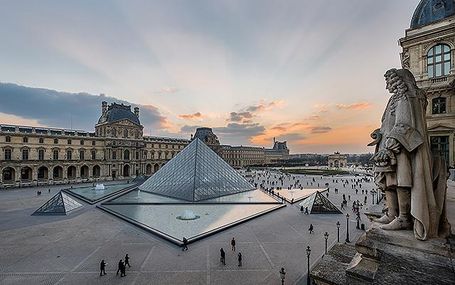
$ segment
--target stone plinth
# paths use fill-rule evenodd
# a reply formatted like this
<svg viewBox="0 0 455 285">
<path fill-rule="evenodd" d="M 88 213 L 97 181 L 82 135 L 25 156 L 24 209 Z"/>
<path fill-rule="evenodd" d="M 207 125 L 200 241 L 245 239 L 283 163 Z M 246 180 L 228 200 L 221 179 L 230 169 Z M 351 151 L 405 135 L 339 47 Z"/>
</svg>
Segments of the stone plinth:
<svg viewBox="0 0 455 285">
<path fill-rule="evenodd" d="M 378 228 L 372 228 L 365 233 L 354 246 L 341 244 L 334 246 L 329 252 L 311 271 L 311 276 L 317 284 L 389 284 L 455 284 L 454 259 L 454 239 L 434 239 L 427 241 L 419 241 L 415 239 L 412 231 L 385 231 Z"/>
</svg>

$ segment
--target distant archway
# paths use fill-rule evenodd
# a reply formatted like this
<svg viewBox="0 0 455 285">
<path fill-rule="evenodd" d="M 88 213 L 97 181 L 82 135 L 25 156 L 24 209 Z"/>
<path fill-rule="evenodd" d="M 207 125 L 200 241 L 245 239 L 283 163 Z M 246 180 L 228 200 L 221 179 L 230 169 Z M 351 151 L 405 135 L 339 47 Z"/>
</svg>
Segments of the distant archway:
<svg viewBox="0 0 455 285">
<path fill-rule="evenodd" d="M 63 179 L 63 168 L 60 166 L 55 166 L 53 169 L 53 179 L 55 180 L 59 180 Z"/>
<path fill-rule="evenodd" d="M 151 175 L 152 173 L 152 165 L 151 164 L 147 164 L 146 167 L 146 175 Z"/>
<path fill-rule="evenodd" d="M 155 164 L 154 167 L 154 173 L 156 173 L 159 169 L 159 165 L 157 164 Z"/>
<path fill-rule="evenodd" d="M 127 164 L 123 166 L 123 176 L 125 177 L 129 177 L 130 175 L 130 166 Z"/>
<path fill-rule="evenodd" d="M 81 178 L 85 179 L 89 177 L 89 170 L 88 166 L 84 165 L 81 168 Z"/>
<path fill-rule="evenodd" d="M 74 166 L 69 166 L 67 170 L 67 178 L 71 180 L 75 179 L 76 177 L 76 167 Z"/>
<path fill-rule="evenodd" d="M 40 166 L 42 167 L 38 168 L 38 180 L 47 180 L 48 178 L 48 168 L 45 166 Z"/>
<path fill-rule="evenodd" d="M 99 178 L 101 175 L 100 176 L 101 172 L 100 166 L 96 165 L 93 168 L 93 177 L 95 178 Z"/>
<path fill-rule="evenodd" d="M 24 181 L 31 181 L 32 179 L 32 169 L 29 167 L 23 167 L 21 170 L 21 180 Z"/>
<path fill-rule="evenodd" d="M 7 184 L 14 183 L 15 179 L 15 172 L 14 168 L 8 167 L 7 167 L 3 169 L 2 174 L 2 180 L 4 184 Z"/>
</svg>

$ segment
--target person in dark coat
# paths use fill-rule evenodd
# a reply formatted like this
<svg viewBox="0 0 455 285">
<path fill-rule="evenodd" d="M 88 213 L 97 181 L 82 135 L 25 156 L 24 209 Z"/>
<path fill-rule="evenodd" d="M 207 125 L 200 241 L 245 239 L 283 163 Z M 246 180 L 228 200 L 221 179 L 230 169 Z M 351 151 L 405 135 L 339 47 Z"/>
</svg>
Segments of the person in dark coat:
<svg viewBox="0 0 455 285">
<path fill-rule="evenodd" d="M 241 267 L 242 265 L 242 255 L 239 251 L 238 256 L 238 267 Z"/>
<path fill-rule="evenodd" d="M 122 273 L 122 269 L 124 265 L 122 260 L 120 260 L 118 264 L 118 269 L 116 274 L 117 276 L 119 272 Z"/>
<path fill-rule="evenodd" d="M 220 250 L 220 260 L 223 265 L 226 265 L 225 258 L 225 253 L 222 247 Z"/>
<path fill-rule="evenodd" d="M 106 264 L 104 260 L 102 260 L 100 264 L 100 276 L 106 275 L 105 268 L 107 264 Z"/>
<path fill-rule="evenodd" d="M 309 229 L 309 233 L 312 234 L 313 232 L 313 226 L 314 225 L 310 224 Z"/>
<path fill-rule="evenodd" d="M 125 268 L 127 264 L 129 268 L 130 266 L 131 268 L 129 261 L 130 258 L 129 258 L 128 254 L 126 254 L 125 259 Z"/>
<path fill-rule="evenodd" d="M 232 251 L 235 251 L 235 248 L 236 242 L 234 238 L 232 238 L 231 243 L 231 247 Z"/>
</svg>

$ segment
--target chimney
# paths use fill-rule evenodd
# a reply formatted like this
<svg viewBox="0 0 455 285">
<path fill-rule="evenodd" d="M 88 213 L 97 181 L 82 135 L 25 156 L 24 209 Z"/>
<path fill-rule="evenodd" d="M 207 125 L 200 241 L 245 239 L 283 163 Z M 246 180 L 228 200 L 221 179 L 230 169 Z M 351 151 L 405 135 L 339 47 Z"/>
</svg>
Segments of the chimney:
<svg viewBox="0 0 455 285">
<path fill-rule="evenodd" d="M 106 101 L 102 101 L 102 115 L 104 115 L 106 113 L 107 109 L 107 102 Z"/>
<path fill-rule="evenodd" d="M 134 109 L 134 113 L 138 118 L 139 116 L 139 107 L 135 107 Z"/>
</svg>

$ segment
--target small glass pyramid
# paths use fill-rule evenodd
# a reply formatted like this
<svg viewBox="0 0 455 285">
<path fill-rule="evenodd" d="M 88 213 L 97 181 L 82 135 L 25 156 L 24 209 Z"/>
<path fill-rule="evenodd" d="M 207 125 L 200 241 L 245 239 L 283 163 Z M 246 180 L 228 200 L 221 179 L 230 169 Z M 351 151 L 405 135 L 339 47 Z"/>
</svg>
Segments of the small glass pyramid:
<svg viewBox="0 0 455 285">
<path fill-rule="evenodd" d="M 318 191 L 308 197 L 302 202 L 298 205 L 303 207 L 304 209 L 307 208 L 309 213 L 342 213 L 331 201 Z"/>
<path fill-rule="evenodd" d="M 66 194 L 60 191 L 32 214 L 35 215 L 66 215 L 70 212 L 79 208 L 83 206 L 82 205 Z"/>
<path fill-rule="evenodd" d="M 224 196 L 241 192 L 253 190 L 254 188 L 251 184 L 212 150 L 200 140 L 196 138 L 184 149 L 168 162 L 156 173 L 139 186 L 139 189 L 145 191 L 165 196 L 193 202 Z"/>
</svg>

